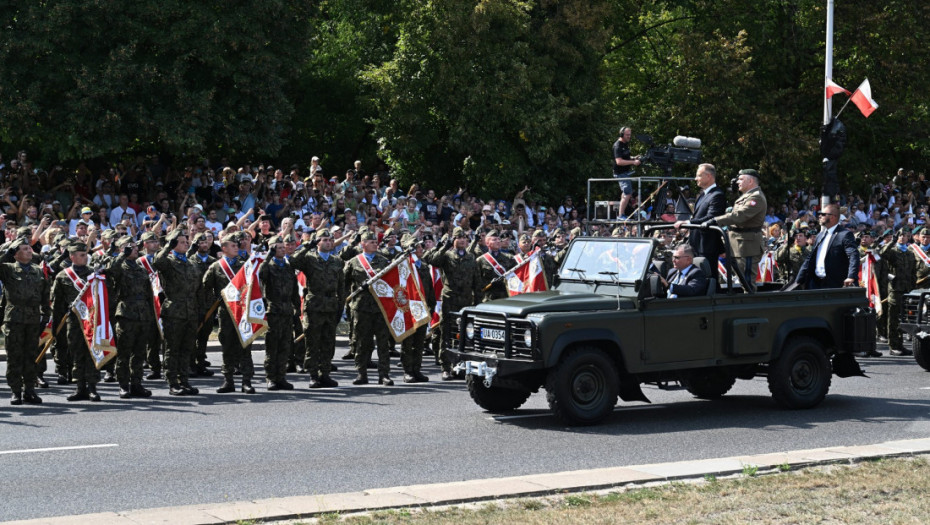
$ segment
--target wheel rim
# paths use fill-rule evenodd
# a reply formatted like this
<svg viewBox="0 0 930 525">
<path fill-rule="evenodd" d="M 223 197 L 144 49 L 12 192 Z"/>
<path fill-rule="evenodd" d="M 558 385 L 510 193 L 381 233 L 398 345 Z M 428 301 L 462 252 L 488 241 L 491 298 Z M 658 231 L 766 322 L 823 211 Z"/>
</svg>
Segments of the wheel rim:
<svg viewBox="0 0 930 525">
<path fill-rule="evenodd" d="M 796 360 L 792 367 L 790 375 L 790 379 L 793 389 L 799 392 L 808 392 L 814 390 L 820 379 L 820 376 L 817 365 L 809 357 Z"/>
<path fill-rule="evenodd" d="M 575 404 L 582 407 L 587 408 L 594 404 L 598 403 L 603 396 L 606 386 L 602 372 L 593 366 L 586 366 L 573 373 L 572 382 L 572 398 Z"/>
</svg>

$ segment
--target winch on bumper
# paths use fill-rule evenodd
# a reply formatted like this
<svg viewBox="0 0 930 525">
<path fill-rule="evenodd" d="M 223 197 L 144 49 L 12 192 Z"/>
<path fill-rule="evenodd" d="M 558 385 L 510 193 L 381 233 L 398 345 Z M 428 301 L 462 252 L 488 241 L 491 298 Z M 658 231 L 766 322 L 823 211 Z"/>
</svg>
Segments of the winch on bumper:
<svg viewBox="0 0 930 525">
<path fill-rule="evenodd" d="M 544 369 L 544 365 L 538 346 L 538 333 L 533 322 L 524 318 L 513 318 L 504 313 L 480 311 L 465 309 L 459 313 L 453 314 L 447 325 L 449 329 L 446 334 L 445 348 L 458 371 L 463 371 L 468 375 L 483 377 L 486 385 L 490 386 L 494 379 Z"/>
</svg>

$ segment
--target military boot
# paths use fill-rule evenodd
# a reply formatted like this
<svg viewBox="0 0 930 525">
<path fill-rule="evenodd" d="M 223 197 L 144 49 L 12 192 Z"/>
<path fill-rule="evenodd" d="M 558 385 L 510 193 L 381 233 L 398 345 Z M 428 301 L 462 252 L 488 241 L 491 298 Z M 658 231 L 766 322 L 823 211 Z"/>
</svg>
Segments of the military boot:
<svg viewBox="0 0 930 525">
<path fill-rule="evenodd" d="M 235 391 L 235 387 L 233 377 L 230 375 L 226 375 L 222 384 L 217 390 L 217 393 L 230 393 Z"/>
<path fill-rule="evenodd" d="M 57 379 L 57 381 L 56 381 L 58 385 L 66 385 L 70 383 L 70 379 L 64 374 L 58 374 Z"/>
<path fill-rule="evenodd" d="M 181 382 L 181 388 L 185 391 L 185 395 L 195 395 L 199 394 L 199 390 L 191 385 L 188 381 Z"/>
<path fill-rule="evenodd" d="M 21 405 L 23 404 L 23 400 L 21 392 L 15 389 L 12 393 L 10 401 L 11 405 Z"/>
<path fill-rule="evenodd" d="M 117 380 L 115 376 L 111 371 L 107 370 L 104 375 L 103 381 L 107 383 L 110 383 L 118 381 Z"/>
<path fill-rule="evenodd" d="M 353 385 L 363 385 L 368 383 L 367 371 L 359 371 L 359 372 L 355 380 L 353 380 Z"/>
<path fill-rule="evenodd" d="M 97 392 L 96 385 L 92 384 L 88 385 L 87 389 L 89 400 L 93 402 L 97 402 L 101 401 L 101 398 Z"/>
<path fill-rule="evenodd" d="M 90 399 L 86 383 L 84 382 L 79 382 L 75 393 L 67 397 L 67 401 L 72 402 L 77 401 L 88 400 Z"/>
<path fill-rule="evenodd" d="M 169 395 L 176 396 L 182 396 L 187 395 L 187 391 L 183 388 L 181 384 L 172 384 L 169 388 Z"/>
<path fill-rule="evenodd" d="M 338 382 L 332 379 L 328 376 L 321 376 L 309 383 L 309 388 L 313 389 L 322 388 L 329 388 L 338 386 Z"/>
<path fill-rule="evenodd" d="M 23 401 L 28 404 L 42 404 L 42 400 L 35 392 L 33 388 L 29 387 L 24 389 L 23 397 Z"/>
<path fill-rule="evenodd" d="M 379 384 L 383 385 L 384 386 L 393 386 L 394 382 L 389 376 L 385 374 L 386 375 L 381 375 L 379 378 Z"/>
<path fill-rule="evenodd" d="M 145 388 L 140 384 L 134 384 L 130 386 L 130 392 L 132 397 L 139 398 L 146 398 L 151 397 L 152 394 L 151 391 Z"/>
<path fill-rule="evenodd" d="M 255 389 L 252 387 L 250 378 L 243 378 L 242 380 L 241 393 L 251 394 L 255 394 Z"/>
<path fill-rule="evenodd" d="M 121 383 L 119 386 L 119 395 L 120 399 L 128 399 L 132 397 L 132 396 L 129 384 L 125 383 Z"/>
<path fill-rule="evenodd" d="M 36 378 L 36 387 L 41 388 L 49 388 L 49 385 L 47 381 L 45 381 L 42 373 L 39 373 Z"/>
</svg>

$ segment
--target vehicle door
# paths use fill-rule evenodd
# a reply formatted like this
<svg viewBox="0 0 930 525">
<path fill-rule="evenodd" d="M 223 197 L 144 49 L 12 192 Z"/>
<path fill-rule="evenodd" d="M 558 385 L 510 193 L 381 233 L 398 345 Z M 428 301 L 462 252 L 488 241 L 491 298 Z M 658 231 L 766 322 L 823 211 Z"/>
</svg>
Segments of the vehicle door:
<svg viewBox="0 0 930 525">
<path fill-rule="evenodd" d="M 645 364 L 657 364 L 688 361 L 710 360 L 714 359 L 716 342 L 713 298 L 705 296 L 672 299 L 656 298 L 643 303 L 644 335 L 642 356 Z"/>
</svg>

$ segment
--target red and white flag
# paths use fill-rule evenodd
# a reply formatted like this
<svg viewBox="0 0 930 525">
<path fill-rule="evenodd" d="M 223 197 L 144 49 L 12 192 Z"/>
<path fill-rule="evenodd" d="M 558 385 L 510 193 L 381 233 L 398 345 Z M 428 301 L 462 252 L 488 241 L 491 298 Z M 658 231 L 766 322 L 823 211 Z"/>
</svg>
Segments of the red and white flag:
<svg viewBox="0 0 930 525">
<path fill-rule="evenodd" d="M 548 290 L 548 286 L 540 257 L 540 252 L 538 247 L 526 260 L 506 273 L 504 277 L 509 296 L 513 296 L 526 293 Z"/>
<path fill-rule="evenodd" d="M 866 118 L 870 116 L 874 110 L 878 108 L 878 104 L 872 97 L 870 85 L 868 79 L 864 81 L 851 96 L 850 99 L 859 109 Z"/>
<path fill-rule="evenodd" d="M 866 295 L 869 301 L 870 307 L 874 309 L 876 315 L 880 316 L 883 310 L 878 281 L 875 272 L 875 264 L 879 259 L 870 250 L 863 259 L 862 265 L 860 267 L 859 282 L 866 290 Z"/>
<path fill-rule="evenodd" d="M 152 266 L 147 257 L 141 255 L 138 260 L 147 272 L 150 280 L 153 293 L 153 301 L 156 324 L 162 337 L 164 336 L 163 324 L 161 317 L 161 310 L 162 308 L 160 295 L 164 291 L 160 282 L 160 277 L 158 273 Z"/>
<path fill-rule="evenodd" d="M 429 323 L 431 316 L 421 285 L 419 275 L 415 268 L 416 257 L 412 255 L 404 258 L 392 268 L 370 284 L 369 290 L 374 297 L 389 327 L 390 332 L 395 341 L 400 342 L 413 333 L 421 326 Z M 362 253 L 358 259 L 373 278 L 373 271 Z"/>
<path fill-rule="evenodd" d="M 758 273 L 756 281 L 758 283 L 771 283 L 776 281 L 776 275 L 777 263 L 775 259 L 775 254 L 771 251 L 767 251 L 761 258 L 758 264 Z"/>
<path fill-rule="evenodd" d="M 106 278 L 98 274 L 91 274 L 87 280 L 88 284 L 72 305 L 72 309 L 81 321 L 84 339 L 97 369 L 101 369 L 104 365 L 116 356 L 117 352 L 115 337 L 109 315 L 109 301 L 105 279 Z"/>
<path fill-rule="evenodd" d="M 832 79 L 825 79 L 825 83 L 826 99 L 831 99 L 834 94 L 841 93 L 845 93 L 848 97 L 851 93 L 846 89 L 833 82 Z"/>
<path fill-rule="evenodd" d="M 236 324 L 238 336 L 243 347 L 247 346 L 264 333 L 268 328 L 257 272 L 263 258 L 258 254 L 253 254 L 249 261 L 242 266 L 222 292 L 222 299 L 232 319 Z"/>
<path fill-rule="evenodd" d="M 925 252 L 917 245 L 912 243 L 908 245 L 910 250 L 914 253 L 917 258 L 922 261 L 925 265 L 930 266 L 930 256 Z"/>
<path fill-rule="evenodd" d="M 442 302 L 441 295 L 443 287 L 441 271 L 437 268 L 431 266 L 430 271 L 433 286 L 435 305 L 430 323 L 430 328 L 434 328 L 441 322 Z"/>
<path fill-rule="evenodd" d="M 306 289 L 307 283 L 307 279 L 305 274 L 300 271 L 296 271 L 297 280 L 298 286 L 298 291 L 300 299 L 300 309 L 299 316 L 302 321 L 305 317 L 304 298 L 304 294 Z"/>
</svg>

